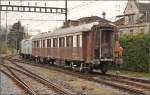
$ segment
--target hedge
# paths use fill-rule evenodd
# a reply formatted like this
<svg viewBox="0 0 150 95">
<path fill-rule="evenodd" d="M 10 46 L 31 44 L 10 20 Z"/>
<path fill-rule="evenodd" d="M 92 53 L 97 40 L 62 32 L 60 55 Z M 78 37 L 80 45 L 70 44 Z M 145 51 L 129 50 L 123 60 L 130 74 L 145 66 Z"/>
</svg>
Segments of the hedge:
<svg viewBox="0 0 150 95">
<path fill-rule="evenodd" d="M 149 40 L 149 35 L 141 33 L 140 34 L 134 35 L 132 35 L 124 36 L 120 38 L 120 42 L 123 48 L 124 48 L 123 59 L 124 63 L 121 68 L 121 69 L 126 70 L 133 71 L 144 72 L 148 72 L 149 70 L 149 50 L 148 46 Z"/>
</svg>

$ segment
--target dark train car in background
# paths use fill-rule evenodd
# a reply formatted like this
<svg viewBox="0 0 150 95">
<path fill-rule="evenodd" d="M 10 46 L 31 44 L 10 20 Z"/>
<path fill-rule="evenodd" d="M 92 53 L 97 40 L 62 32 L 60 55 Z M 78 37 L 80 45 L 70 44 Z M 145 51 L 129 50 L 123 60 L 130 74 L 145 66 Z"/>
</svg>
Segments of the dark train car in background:
<svg viewBox="0 0 150 95">
<path fill-rule="evenodd" d="M 21 46 L 20 44 L 21 47 L 20 52 L 20 56 L 22 56 L 22 58 L 29 59 L 33 58 L 32 57 L 32 37 L 28 38 L 26 38 L 21 41 Z"/>
<path fill-rule="evenodd" d="M 52 32 L 40 34 L 32 38 L 32 55 L 37 62 L 49 63 L 53 64 L 57 63 L 57 65 L 59 65 L 72 68 L 74 70 L 78 70 L 86 72 L 90 72 L 94 69 L 99 69 L 103 72 L 101 73 L 106 73 L 107 71 L 108 64 L 121 64 L 120 61 L 115 61 L 122 58 L 121 57 L 117 57 L 114 50 L 115 50 L 115 42 L 118 41 L 118 32 L 116 26 L 112 24 L 108 23 L 92 22 L 93 23 L 84 24 L 76 26 L 73 26 L 56 30 Z"/>
</svg>

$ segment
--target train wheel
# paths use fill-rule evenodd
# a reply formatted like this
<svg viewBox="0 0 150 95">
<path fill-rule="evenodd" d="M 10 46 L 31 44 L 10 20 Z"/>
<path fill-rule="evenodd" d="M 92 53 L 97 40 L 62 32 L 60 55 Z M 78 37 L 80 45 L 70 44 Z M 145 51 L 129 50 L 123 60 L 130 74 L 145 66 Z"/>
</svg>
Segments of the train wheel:
<svg viewBox="0 0 150 95">
<path fill-rule="evenodd" d="M 83 68 L 83 71 L 82 72 L 86 74 L 89 74 L 90 73 L 90 69 L 88 68 Z"/>
<path fill-rule="evenodd" d="M 80 63 L 80 69 L 79 67 L 80 72 L 83 72 L 83 65 L 84 64 Z"/>
<path fill-rule="evenodd" d="M 47 64 L 47 59 L 45 58 L 44 57 L 42 63 L 45 64 Z"/>
<path fill-rule="evenodd" d="M 36 56 L 35 60 L 35 63 L 38 64 L 38 58 Z"/>
<path fill-rule="evenodd" d="M 50 60 L 51 65 L 54 65 L 55 60 L 53 59 Z"/>
<path fill-rule="evenodd" d="M 108 70 L 108 64 L 106 63 L 102 63 L 101 66 L 101 70 L 102 74 L 105 74 Z"/>
<path fill-rule="evenodd" d="M 41 62 L 40 57 L 37 58 L 37 63 L 40 64 Z"/>
<path fill-rule="evenodd" d="M 76 71 L 75 67 L 76 69 L 74 62 L 71 62 L 71 69 L 75 72 Z"/>
<path fill-rule="evenodd" d="M 81 71 L 86 74 L 88 74 L 92 72 L 93 70 L 91 64 L 82 64 L 81 67 L 82 65 Z"/>
<path fill-rule="evenodd" d="M 22 58 L 24 58 L 24 54 L 22 54 Z"/>
</svg>

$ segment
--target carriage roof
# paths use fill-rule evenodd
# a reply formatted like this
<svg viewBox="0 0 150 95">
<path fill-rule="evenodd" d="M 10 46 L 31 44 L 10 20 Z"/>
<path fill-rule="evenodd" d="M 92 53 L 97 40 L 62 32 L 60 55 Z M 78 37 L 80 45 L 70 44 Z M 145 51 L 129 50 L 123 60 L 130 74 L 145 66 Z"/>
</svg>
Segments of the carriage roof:
<svg viewBox="0 0 150 95">
<path fill-rule="evenodd" d="M 51 37 L 59 36 L 68 34 L 72 34 L 81 32 L 85 32 L 90 31 L 93 26 L 101 24 L 100 25 L 104 25 L 102 23 L 100 24 L 99 22 L 91 22 L 93 23 L 84 24 L 77 26 L 73 26 L 65 28 L 58 29 L 52 32 L 39 34 L 32 37 L 32 39 L 37 39 Z M 107 25 L 114 26 L 112 23 L 107 23 Z"/>
<path fill-rule="evenodd" d="M 62 35 L 75 33 L 82 32 L 90 31 L 91 29 L 94 25 L 98 25 L 98 22 L 94 22 L 92 23 L 84 24 L 77 26 L 72 26 L 68 28 L 65 28 L 59 29 L 49 33 L 45 33 L 39 34 L 33 37 L 33 39 L 43 38 L 48 37 L 54 36 L 58 36 Z"/>
</svg>

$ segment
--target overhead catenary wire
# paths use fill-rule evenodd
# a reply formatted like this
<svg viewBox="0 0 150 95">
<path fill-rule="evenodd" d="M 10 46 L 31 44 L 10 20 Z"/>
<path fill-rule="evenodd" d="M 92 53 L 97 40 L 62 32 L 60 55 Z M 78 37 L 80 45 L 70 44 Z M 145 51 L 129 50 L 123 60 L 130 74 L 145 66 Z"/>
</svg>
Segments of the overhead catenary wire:
<svg viewBox="0 0 150 95">
<path fill-rule="evenodd" d="M 85 1 L 87 2 L 82 2 L 82 3 L 78 5 L 68 9 L 68 13 L 72 12 L 72 11 L 80 8 L 83 7 L 90 5 L 96 2 L 94 1 L 88 1 L 90 2 Z M 36 27 L 40 24 L 41 25 L 45 23 L 43 22 L 42 22 L 38 24 L 32 27 L 32 28 Z M 60 14 L 57 15 L 60 16 Z M 95 0 L 97 1 L 99 0 Z"/>
<path fill-rule="evenodd" d="M 83 2 L 80 4 L 72 8 L 71 8 L 68 10 L 69 13 L 72 12 L 73 10 L 76 10 L 81 8 L 85 6 L 87 6 L 90 5 L 96 2 L 94 1 Z M 41 25 L 44 24 L 44 21 L 42 21 L 40 23 L 37 24 L 36 22 L 36 25 L 32 26 L 32 28 L 37 27 L 40 24 Z M 60 17 L 60 15 L 55 15 L 56 18 L 57 18 L 57 16 L 59 16 Z M 22 6 L 22 0 L 20 0 Z M 40 16 L 40 17 L 44 17 L 44 15 Z M 32 21 L 38 21 L 38 20 L 32 20 Z M 35 2 L 35 5 L 37 5 L 37 3 Z M 96 0 L 97 2 L 98 0 Z M 33 25 L 33 22 L 32 22 Z M 46 4 L 45 5 L 46 5 Z M 54 16 L 53 17 L 54 17 Z M 52 18 L 52 17 L 51 17 Z M 40 20 L 39 20 L 40 21 Z"/>
<path fill-rule="evenodd" d="M 69 12 L 70 12 L 70 10 L 78 9 L 77 8 L 83 7 L 90 4 L 92 4 L 93 1 L 92 2 L 87 2 L 87 3 L 84 2 L 82 4 L 79 5 L 74 7 L 73 8 L 69 9 Z M 40 24 L 41 25 L 44 24 L 44 22 L 41 22 L 42 23 L 36 24 L 36 25 L 32 26 L 33 29 L 35 27 L 38 26 Z M 37 3 L 35 2 L 35 5 L 37 5 Z M 41 16 L 39 17 L 43 17 L 44 15 Z M 38 21 L 38 20 L 34 20 L 34 21 Z M 55 16 L 58 16 L 58 15 L 55 15 Z M 32 22 L 32 24 L 34 23 Z M 60 21 L 60 20 L 57 20 Z M 51 18 L 53 18 L 51 17 Z M 29 3 L 28 3 L 29 4 Z M 45 4 L 46 5 L 46 4 Z M 60 15 L 59 15 L 60 16 Z M 53 16 L 54 17 L 54 16 Z M 33 20 L 32 20 L 33 21 Z"/>
<path fill-rule="evenodd" d="M 31 27 L 33 28 L 39 25 L 39 24 L 42 25 L 43 23 L 44 22 L 40 22 L 40 23 L 33 26 Z M 43 15 L 41 16 L 39 17 L 41 17 L 45 16 Z M 53 18 L 53 16 L 49 17 L 52 18 Z M 36 4 L 37 6 L 37 3 Z M 45 5 L 46 7 L 46 4 Z M 55 14 L 55 16 L 56 16 L 56 15 Z"/>
<path fill-rule="evenodd" d="M 58 20 L 46 19 L 45 20 L 39 19 L 19 19 L 17 20 L 29 21 L 66 21 L 64 20 Z"/>
<path fill-rule="evenodd" d="M 20 7 L 22 4 L 22 0 L 20 0 L 20 5 L 19 3 Z M 4 4 L 7 3 L 8 3 L 8 2 L 4 2 Z M 10 1 L 9 0 L 9 5 L 10 5 Z M 44 15 L 40 16 L 40 17 L 44 17 L 42 16 Z M 34 4 L 37 5 L 37 4 L 38 3 Z M 46 2 L 45 5 L 46 7 Z M 28 4 L 29 4 L 29 3 L 28 2 Z M 17 13 L 17 15 L 18 15 L 18 14 Z M 22 16 L 21 17 L 22 19 Z M 11 19 L 12 19 L 12 18 L 11 17 Z M 33 24 L 33 23 L 32 22 L 32 24 Z"/>
</svg>

